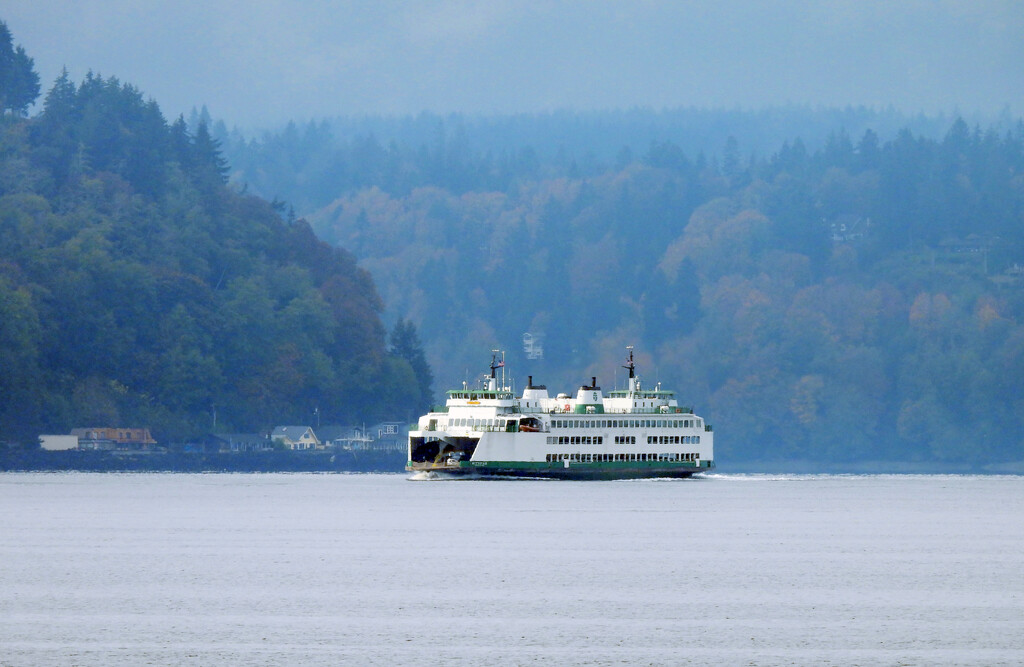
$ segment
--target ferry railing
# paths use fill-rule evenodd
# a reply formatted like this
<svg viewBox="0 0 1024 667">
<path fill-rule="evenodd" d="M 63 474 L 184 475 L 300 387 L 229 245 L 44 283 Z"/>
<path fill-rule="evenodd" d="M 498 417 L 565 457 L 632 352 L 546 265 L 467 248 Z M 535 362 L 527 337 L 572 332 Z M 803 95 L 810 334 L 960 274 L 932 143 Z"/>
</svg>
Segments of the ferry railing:
<svg viewBox="0 0 1024 667">
<path fill-rule="evenodd" d="M 692 408 L 680 406 L 676 407 L 664 406 L 658 406 L 656 407 L 641 407 L 622 409 L 605 409 L 604 414 L 661 414 L 665 415 L 682 414 L 694 414 Z"/>
<path fill-rule="evenodd" d="M 519 432 L 521 430 L 509 431 L 507 426 L 481 425 L 475 425 L 473 426 L 449 426 L 446 430 L 450 433 L 456 431 L 479 432 Z M 412 430 L 433 431 L 437 431 L 441 430 L 440 425 L 434 424 L 427 424 L 424 428 L 419 429 L 418 425 L 413 425 Z M 547 433 L 551 432 L 549 427 L 545 426 L 533 432 L 540 432 Z"/>
</svg>

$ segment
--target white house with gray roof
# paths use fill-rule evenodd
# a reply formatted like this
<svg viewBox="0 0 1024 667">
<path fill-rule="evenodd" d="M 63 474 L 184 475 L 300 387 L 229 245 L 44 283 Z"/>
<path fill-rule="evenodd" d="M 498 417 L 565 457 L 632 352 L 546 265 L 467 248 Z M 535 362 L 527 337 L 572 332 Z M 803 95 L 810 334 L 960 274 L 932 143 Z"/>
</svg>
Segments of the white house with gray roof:
<svg viewBox="0 0 1024 667">
<path fill-rule="evenodd" d="M 310 426 L 276 426 L 271 434 L 271 440 L 276 443 L 279 442 L 289 449 L 296 450 L 322 449 L 323 445 Z"/>
</svg>

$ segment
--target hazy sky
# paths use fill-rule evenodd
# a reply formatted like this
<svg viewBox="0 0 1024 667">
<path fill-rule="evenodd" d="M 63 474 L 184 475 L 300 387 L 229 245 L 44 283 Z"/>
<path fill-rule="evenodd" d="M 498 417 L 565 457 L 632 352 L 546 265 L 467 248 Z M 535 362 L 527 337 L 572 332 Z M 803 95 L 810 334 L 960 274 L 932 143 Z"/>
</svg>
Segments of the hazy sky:
<svg viewBox="0 0 1024 667">
<path fill-rule="evenodd" d="M 156 100 L 169 118 L 206 103 L 214 116 L 248 129 L 273 126 L 285 121 L 362 113 L 509 112 L 647 107 L 755 107 L 790 103 L 892 105 L 904 111 L 997 112 L 1008 105 L 1013 114 L 1024 114 L 1024 2 L 1020 0 L 814 0 L 742 1 L 720 0 L 465 1 L 455 0 L 385 2 L 250 0 L 7 0 L 0 8 L 0 18 L 34 59 L 46 92 L 64 65 L 78 82 L 88 69 L 132 83 Z"/>
</svg>

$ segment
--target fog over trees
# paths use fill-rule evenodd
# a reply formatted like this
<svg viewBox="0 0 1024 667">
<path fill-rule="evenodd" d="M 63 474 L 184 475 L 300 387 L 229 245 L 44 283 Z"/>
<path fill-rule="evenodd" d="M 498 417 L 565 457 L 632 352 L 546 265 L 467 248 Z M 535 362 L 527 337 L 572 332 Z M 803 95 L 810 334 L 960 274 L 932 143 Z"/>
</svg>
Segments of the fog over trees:
<svg viewBox="0 0 1024 667">
<path fill-rule="evenodd" d="M 492 347 L 508 350 L 512 370 L 566 390 L 593 376 L 611 386 L 625 346 L 636 345 L 649 382 L 661 381 L 719 425 L 717 443 L 722 459 L 902 460 L 1020 460 L 1024 451 L 1024 282 L 1024 123 L 1008 115 L 982 126 L 957 117 L 904 117 L 893 111 L 788 109 L 742 112 L 696 110 L 613 112 L 504 117 L 420 116 L 401 119 L 343 119 L 288 127 L 252 140 L 219 128 L 238 180 L 267 195 L 296 201 L 322 238 L 350 250 L 373 275 L 387 307 L 410 318 L 419 328 L 440 389 L 477 377 Z M 544 360 L 527 360 L 520 337 L 526 332 L 543 342 Z"/>
<path fill-rule="evenodd" d="M 328 420 L 411 419 L 446 388 L 476 379 L 494 348 L 506 350 L 508 370 L 562 392 L 596 376 L 606 388 L 616 384 L 626 345 L 635 345 L 644 379 L 672 389 L 716 426 L 718 460 L 895 461 L 996 464 L 1024 459 L 1024 121 L 1013 115 L 906 115 L 887 107 L 642 110 L 518 114 L 337 117 L 247 136 L 204 110 L 171 120 L 133 84 L 91 72 L 76 82 L 66 71 L 41 90 L 31 56 L 0 30 L 0 381 L 0 440 L 30 443 L 38 433 L 90 423 L 146 423 L 160 438 L 187 439 L 217 430 L 254 430 L 319 414 Z M 543 347 L 543 357 L 526 355 L 524 333 Z"/>
</svg>

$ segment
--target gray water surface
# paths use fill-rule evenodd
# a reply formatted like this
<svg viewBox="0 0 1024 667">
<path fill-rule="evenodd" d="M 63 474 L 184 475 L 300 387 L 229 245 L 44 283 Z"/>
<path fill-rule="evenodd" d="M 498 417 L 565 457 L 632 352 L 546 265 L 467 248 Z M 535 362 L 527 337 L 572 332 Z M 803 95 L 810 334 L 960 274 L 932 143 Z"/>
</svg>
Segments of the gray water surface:
<svg viewBox="0 0 1024 667">
<path fill-rule="evenodd" d="M 1024 663 L 1024 478 L 959 476 L 789 476 L 717 475 L 692 480 L 619 482 L 497 481 L 411 481 L 399 475 L 0 474 L 0 665 L 202 665 L 477 664 L 1012 665 Z"/>
</svg>

